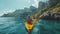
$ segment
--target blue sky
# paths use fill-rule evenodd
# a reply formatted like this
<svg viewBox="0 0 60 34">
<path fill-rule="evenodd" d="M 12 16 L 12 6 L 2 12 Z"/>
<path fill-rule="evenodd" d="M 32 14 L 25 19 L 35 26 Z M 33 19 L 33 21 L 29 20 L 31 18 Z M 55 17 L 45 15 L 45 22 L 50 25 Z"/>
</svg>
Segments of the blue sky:
<svg viewBox="0 0 60 34">
<path fill-rule="evenodd" d="M 0 0 L 0 16 L 5 13 L 8 14 L 6 13 L 12 12 L 17 9 L 23 9 L 25 7 L 30 7 L 32 4 L 34 7 L 38 7 L 38 2 L 41 1 L 47 1 L 45 0 Z"/>
</svg>

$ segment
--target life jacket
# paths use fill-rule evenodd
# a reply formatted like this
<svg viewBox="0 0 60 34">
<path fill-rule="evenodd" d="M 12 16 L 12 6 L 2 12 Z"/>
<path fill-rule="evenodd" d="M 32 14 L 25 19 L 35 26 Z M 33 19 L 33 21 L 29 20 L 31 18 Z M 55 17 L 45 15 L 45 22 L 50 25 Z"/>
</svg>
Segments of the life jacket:
<svg viewBox="0 0 60 34">
<path fill-rule="evenodd" d="M 30 19 L 28 19 L 27 22 L 28 24 L 32 24 Z"/>
</svg>

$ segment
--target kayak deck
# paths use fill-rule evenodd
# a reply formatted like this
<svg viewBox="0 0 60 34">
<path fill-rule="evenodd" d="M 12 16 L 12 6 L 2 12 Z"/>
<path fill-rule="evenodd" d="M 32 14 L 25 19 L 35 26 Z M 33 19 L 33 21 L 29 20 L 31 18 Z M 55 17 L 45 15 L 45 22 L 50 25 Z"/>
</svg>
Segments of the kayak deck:
<svg viewBox="0 0 60 34">
<path fill-rule="evenodd" d="M 28 31 L 31 31 L 34 25 L 33 23 L 31 24 L 25 23 L 25 26 Z"/>
</svg>

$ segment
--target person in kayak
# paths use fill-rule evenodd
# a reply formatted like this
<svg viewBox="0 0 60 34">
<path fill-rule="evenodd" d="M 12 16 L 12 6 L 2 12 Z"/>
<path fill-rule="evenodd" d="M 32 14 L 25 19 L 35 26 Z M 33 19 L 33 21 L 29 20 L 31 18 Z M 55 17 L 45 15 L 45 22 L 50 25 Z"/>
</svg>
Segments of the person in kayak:
<svg viewBox="0 0 60 34">
<path fill-rule="evenodd" d="M 32 21 L 29 15 L 27 22 L 28 24 L 32 24 Z"/>
<path fill-rule="evenodd" d="M 33 19 L 33 23 L 39 22 L 37 21 L 39 20 L 35 17 L 33 17 L 32 21 Z"/>
<path fill-rule="evenodd" d="M 27 22 L 26 24 L 25 22 L 25 26 L 28 31 L 28 34 L 30 34 L 32 29 L 33 29 L 34 23 L 33 25 L 32 20 L 30 16 L 29 15 Z"/>
</svg>

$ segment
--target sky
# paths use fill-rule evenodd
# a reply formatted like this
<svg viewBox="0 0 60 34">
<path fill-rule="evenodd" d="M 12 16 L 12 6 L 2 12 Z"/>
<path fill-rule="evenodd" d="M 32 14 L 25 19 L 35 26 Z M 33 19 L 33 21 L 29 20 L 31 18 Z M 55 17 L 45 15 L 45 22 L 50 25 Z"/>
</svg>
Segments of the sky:
<svg viewBox="0 0 60 34">
<path fill-rule="evenodd" d="M 4 14 L 10 13 L 15 11 L 17 9 L 23 9 L 24 7 L 28 7 L 28 9 L 31 5 L 37 8 L 38 8 L 38 5 L 39 1 L 41 1 L 45 2 L 46 0 L 0 0 L 0 16 L 2 16 Z"/>
</svg>

